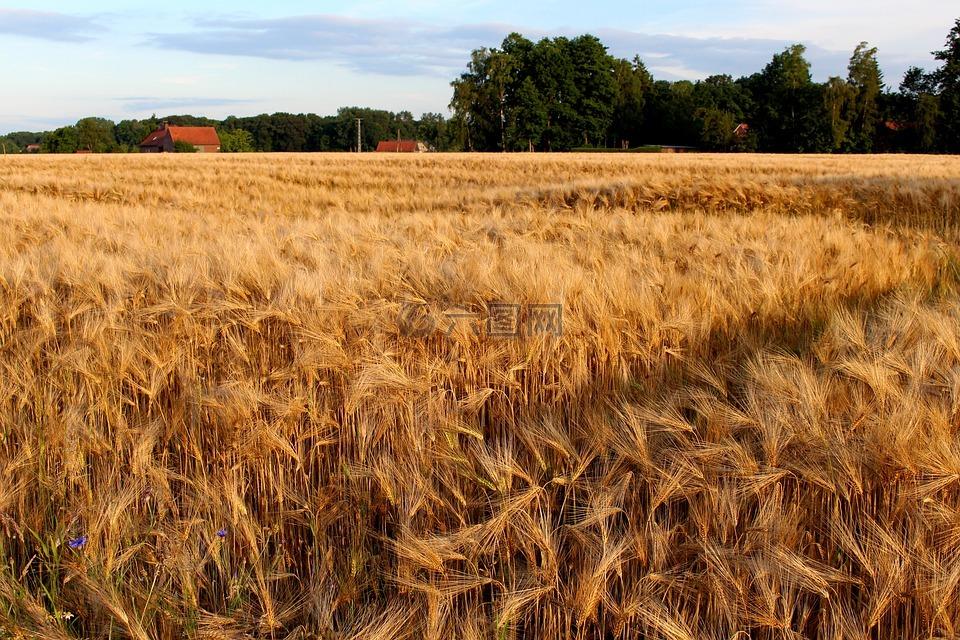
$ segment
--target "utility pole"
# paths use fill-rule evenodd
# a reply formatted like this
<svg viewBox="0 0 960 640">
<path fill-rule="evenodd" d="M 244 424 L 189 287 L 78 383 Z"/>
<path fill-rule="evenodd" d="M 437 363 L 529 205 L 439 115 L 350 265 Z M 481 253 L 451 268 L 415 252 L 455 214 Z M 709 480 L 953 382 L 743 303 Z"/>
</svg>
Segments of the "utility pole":
<svg viewBox="0 0 960 640">
<path fill-rule="evenodd" d="M 362 118 L 356 118 L 357 132 L 357 151 L 358 153 L 362 152 L 362 143 L 361 128 Z"/>
</svg>

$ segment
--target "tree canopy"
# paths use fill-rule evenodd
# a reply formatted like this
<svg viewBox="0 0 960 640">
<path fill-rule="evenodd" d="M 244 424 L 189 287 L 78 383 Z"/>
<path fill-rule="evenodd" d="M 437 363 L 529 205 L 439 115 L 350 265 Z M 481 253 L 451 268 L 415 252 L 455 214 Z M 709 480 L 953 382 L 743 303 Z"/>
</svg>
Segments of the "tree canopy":
<svg viewBox="0 0 960 640">
<path fill-rule="evenodd" d="M 805 46 L 797 43 L 775 54 L 762 70 L 746 77 L 714 76 L 696 82 L 655 80 L 639 56 L 630 60 L 613 57 L 595 36 L 544 38 L 535 43 L 514 32 L 498 47 L 473 50 L 465 71 L 453 83 L 451 129 L 459 131 L 465 148 L 478 151 L 565 150 L 580 148 L 627 148 L 648 145 L 692 146 L 707 150 L 752 150 L 790 152 L 960 151 L 960 19 L 956 22 L 944 49 L 933 56 L 944 65 L 932 74 L 917 68 L 908 71 L 897 93 L 886 88 L 876 48 L 863 41 L 854 48 L 844 77 L 837 75 L 822 83 L 813 80 Z"/>
</svg>

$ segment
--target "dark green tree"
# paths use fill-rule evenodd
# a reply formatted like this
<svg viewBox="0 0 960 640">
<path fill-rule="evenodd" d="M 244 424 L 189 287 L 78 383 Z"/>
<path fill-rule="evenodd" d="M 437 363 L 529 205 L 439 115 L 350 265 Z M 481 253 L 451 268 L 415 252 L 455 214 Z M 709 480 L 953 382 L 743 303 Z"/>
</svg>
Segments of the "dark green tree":
<svg viewBox="0 0 960 640">
<path fill-rule="evenodd" d="M 221 144 L 221 152 L 228 153 L 241 153 L 254 151 L 254 142 L 252 134 L 246 130 L 237 128 L 230 130 L 222 130 L 218 132 Z"/>
<path fill-rule="evenodd" d="M 934 58 L 944 64 L 932 75 L 939 87 L 939 113 L 937 123 L 939 143 L 943 150 L 954 153 L 960 152 L 960 18 L 958 18 L 947 37 L 944 49 L 934 53 Z"/>
<path fill-rule="evenodd" d="M 827 114 L 823 96 L 823 88 L 813 83 L 809 63 L 805 57 L 806 48 L 798 43 L 775 55 L 761 73 L 755 75 L 745 82 L 751 91 L 757 107 L 752 118 L 759 135 L 761 150 L 780 152 L 814 152 L 828 150 L 831 145 Z"/>
<path fill-rule="evenodd" d="M 883 88 L 883 79 L 877 58 L 878 49 L 869 47 L 866 42 L 861 42 L 855 50 L 848 67 L 848 83 L 855 91 L 851 105 L 849 130 L 847 137 L 850 150 L 858 152 L 869 152 L 873 149 L 879 117 L 878 100 Z"/>
<path fill-rule="evenodd" d="M 698 109 L 697 114 L 698 125 L 700 129 L 698 146 L 706 150 L 715 151 L 728 151 L 733 149 L 738 141 L 735 132 L 739 121 L 734 115 L 727 111 L 709 107 Z"/>
<path fill-rule="evenodd" d="M 906 71 L 903 79 L 899 87 L 902 94 L 910 96 L 916 96 L 922 94 L 936 94 L 938 91 L 938 82 L 935 74 L 928 73 L 923 69 L 919 67 L 913 66 Z"/>
<path fill-rule="evenodd" d="M 568 55 L 568 39 L 560 37 L 553 39 L 542 38 L 530 52 L 527 72 L 534 82 L 541 100 L 546 107 L 547 119 L 541 138 L 540 148 L 547 151 L 558 151 L 568 149 L 578 144 L 578 137 L 575 131 L 577 120 L 576 102 L 579 98 L 579 91 L 576 82 L 572 59 Z"/>
<path fill-rule="evenodd" d="M 535 83 L 532 78 L 526 77 L 522 81 L 513 98 L 512 122 L 507 135 L 511 141 L 511 147 L 516 150 L 534 151 L 541 145 L 549 120 L 549 115 L 547 106 L 544 102 Z"/>
<path fill-rule="evenodd" d="M 499 49 L 480 49 L 473 51 L 466 70 L 453 84 L 454 94 L 450 105 L 456 126 L 464 129 L 467 148 L 487 151 L 528 149 L 532 146 L 548 150 L 563 150 L 578 146 L 605 146 L 610 135 L 617 94 L 613 60 L 597 38 L 587 35 L 572 39 L 565 38 L 543 39 L 535 44 L 517 34 L 510 34 Z"/>
<path fill-rule="evenodd" d="M 308 130 L 308 125 L 306 116 L 302 114 L 276 113 L 271 117 L 272 141 L 272 150 L 280 152 L 301 152 L 305 150 Z"/>
<path fill-rule="evenodd" d="M 448 135 L 448 130 L 447 121 L 443 115 L 439 113 L 423 113 L 419 121 L 415 122 L 416 138 L 426 144 L 431 148 L 440 151 L 444 151 L 449 150 L 450 145 Z"/>
<path fill-rule="evenodd" d="M 232 125 L 241 128 L 250 132 L 254 139 L 254 146 L 257 151 L 268 152 L 274 151 L 274 128 L 272 117 L 266 114 L 262 114 L 252 117 L 239 119 Z"/>
<path fill-rule="evenodd" d="M 503 55 L 495 50 L 483 48 L 472 52 L 467 71 L 452 83 L 454 94 L 450 106 L 456 115 L 461 118 L 466 128 L 468 149 L 487 151 L 502 148 L 505 127 L 506 123 L 500 119 L 505 106 L 500 99 L 501 93 L 497 84 L 506 82 L 505 65 L 501 62 L 494 61 Z"/>
<path fill-rule="evenodd" d="M 824 102 L 829 122 L 831 150 L 838 151 L 846 148 L 848 144 L 848 137 L 851 125 L 851 112 L 854 108 L 857 92 L 856 88 L 842 78 L 834 76 L 829 79 L 824 88 Z"/>
<path fill-rule="evenodd" d="M 692 99 L 694 107 L 694 122 L 698 131 L 696 145 L 705 149 L 715 151 L 728 151 L 751 147 L 737 132 L 738 125 L 744 122 L 751 107 L 751 99 L 747 91 L 728 75 L 715 75 L 696 83 L 693 88 Z"/>
<path fill-rule="evenodd" d="M 931 152 L 937 148 L 937 127 L 940 111 L 939 106 L 938 83 L 935 76 L 918 67 L 911 67 L 905 74 L 899 88 L 899 93 L 888 97 L 892 121 L 902 126 L 904 130 L 898 134 L 898 139 L 890 148 L 910 151 Z"/>
<path fill-rule="evenodd" d="M 22 149 L 31 144 L 40 144 L 44 136 L 44 133 L 32 132 L 22 132 L 13 132 L 8 134 L 4 137 L 10 140 L 20 148 Z"/>
<path fill-rule="evenodd" d="M 644 144 L 690 146 L 697 146 L 700 142 L 701 123 L 698 122 L 694 83 L 687 81 L 670 82 L 664 81 L 655 81 L 646 102 L 644 125 Z"/>
<path fill-rule="evenodd" d="M 136 151 L 141 143 L 150 133 L 156 129 L 156 126 L 147 121 L 131 120 L 124 120 L 117 123 L 114 129 L 114 136 L 118 145 L 125 151 Z"/>
<path fill-rule="evenodd" d="M 46 135 L 43 140 L 42 144 L 44 151 L 51 153 L 75 153 L 80 147 L 80 141 L 78 132 L 76 126 L 66 126 L 58 129 Z"/>
<path fill-rule="evenodd" d="M 82 119 L 76 123 L 79 148 L 96 153 L 114 152 L 118 150 L 118 145 L 114 133 L 115 124 L 111 121 L 101 118 L 90 117 Z"/>
<path fill-rule="evenodd" d="M 612 118 L 611 136 L 614 146 L 627 149 L 632 145 L 640 144 L 643 132 L 644 114 L 647 98 L 654 80 L 643 63 L 637 55 L 632 62 L 622 59 L 613 61 L 613 73 L 616 90 Z"/>
<path fill-rule="evenodd" d="M 606 47 L 594 35 L 583 35 L 569 41 L 566 47 L 574 72 L 574 83 L 578 90 L 574 98 L 574 110 L 577 115 L 576 123 L 579 143 L 585 146 L 606 146 L 606 137 L 611 125 L 617 88 L 613 75 L 613 59 L 608 55 Z"/>
<path fill-rule="evenodd" d="M 21 148 L 14 139 L 9 136 L 2 136 L 0 139 L 0 154 L 12 154 L 21 152 Z"/>
</svg>

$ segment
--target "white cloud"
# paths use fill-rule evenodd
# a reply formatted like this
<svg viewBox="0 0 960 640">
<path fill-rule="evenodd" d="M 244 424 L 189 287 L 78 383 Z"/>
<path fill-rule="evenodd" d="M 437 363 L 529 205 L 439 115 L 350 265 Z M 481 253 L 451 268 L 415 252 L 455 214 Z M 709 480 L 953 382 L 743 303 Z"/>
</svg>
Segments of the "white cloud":
<svg viewBox="0 0 960 640">
<path fill-rule="evenodd" d="M 688 32 L 694 35 L 718 35 L 722 36 L 787 39 L 812 41 L 825 48 L 851 51 L 861 41 L 868 41 L 893 55 L 902 56 L 925 56 L 929 51 L 942 45 L 947 33 L 960 12 L 959 5 L 943 0 L 797 0 L 751 0 L 740 12 L 741 19 L 719 26 L 692 27 Z"/>
<path fill-rule="evenodd" d="M 178 98 L 150 96 L 136 96 L 132 97 L 117 98 L 117 101 L 123 103 L 126 113 L 137 113 L 149 111 L 158 111 L 175 109 L 196 108 L 249 106 L 257 102 L 253 100 L 239 99 L 229 99 L 218 97 L 188 97 Z"/>
<path fill-rule="evenodd" d="M 83 42 L 91 39 L 105 29 L 90 18 L 51 12 L 22 9 L 0 8 L 0 34 L 11 35 L 65 42 Z"/>
<path fill-rule="evenodd" d="M 550 35 L 578 35 L 580 31 L 569 29 L 547 31 L 500 24 L 470 24 L 440 27 L 424 23 L 400 20 L 374 20 L 325 15 L 314 15 L 269 19 L 205 19 L 186 32 L 152 34 L 150 41 L 160 48 L 223 56 L 239 56 L 293 61 L 328 60 L 353 71 L 385 75 L 426 76 L 449 79 L 464 69 L 472 49 L 484 46 L 497 46 L 506 34 L 516 30 L 534 39 Z M 694 79 L 721 73 L 737 76 L 759 71 L 774 54 L 795 41 L 790 39 L 734 37 L 698 37 L 641 33 L 620 29 L 602 29 L 594 31 L 610 48 L 613 54 L 628 58 L 648 52 L 652 70 L 664 79 Z M 816 71 L 823 76 L 844 72 L 849 53 L 829 50 L 809 44 L 809 55 Z"/>
<path fill-rule="evenodd" d="M 162 48 L 198 53 L 297 61 L 312 60 L 332 60 L 356 71 L 394 75 L 430 75 L 447 76 L 465 64 L 469 51 L 474 47 L 497 43 L 510 29 L 506 27 L 482 24 L 447 27 L 439 27 L 424 23 L 401 20 L 378 20 L 351 18 L 334 15 L 310 15 L 270 19 L 205 19 L 197 22 L 195 29 L 174 33 L 155 33 L 150 36 L 150 42 Z"/>
</svg>

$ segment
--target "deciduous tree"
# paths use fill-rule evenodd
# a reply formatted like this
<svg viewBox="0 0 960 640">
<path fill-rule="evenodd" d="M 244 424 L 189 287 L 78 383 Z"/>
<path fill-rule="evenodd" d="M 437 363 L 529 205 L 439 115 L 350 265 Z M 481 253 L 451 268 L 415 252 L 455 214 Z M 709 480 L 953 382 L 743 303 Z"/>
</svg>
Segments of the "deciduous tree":
<svg viewBox="0 0 960 640">
<path fill-rule="evenodd" d="M 852 97 L 850 116 L 850 125 L 847 139 L 850 150 L 860 152 L 870 152 L 873 147 L 878 121 L 878 99 L 883 88 L 883 79 L 877 58 L 877 48 L 871 47 L 865 42 L 861 42 L 855 50 L 848 67 L 848 83 L 855 92 Z"/>
<path fill-rule="evenodd" d="M 958 18 L 948 35 L 944 49 L 934 53 L 934 57 L 943 63 L 940 69 L 934 73 L 934 78 L 938 84 L 940 94 L 939 99 L 938 136 L 943 149 L 952 152 L 960 152 L 960 18 Z"/>
</svg>

